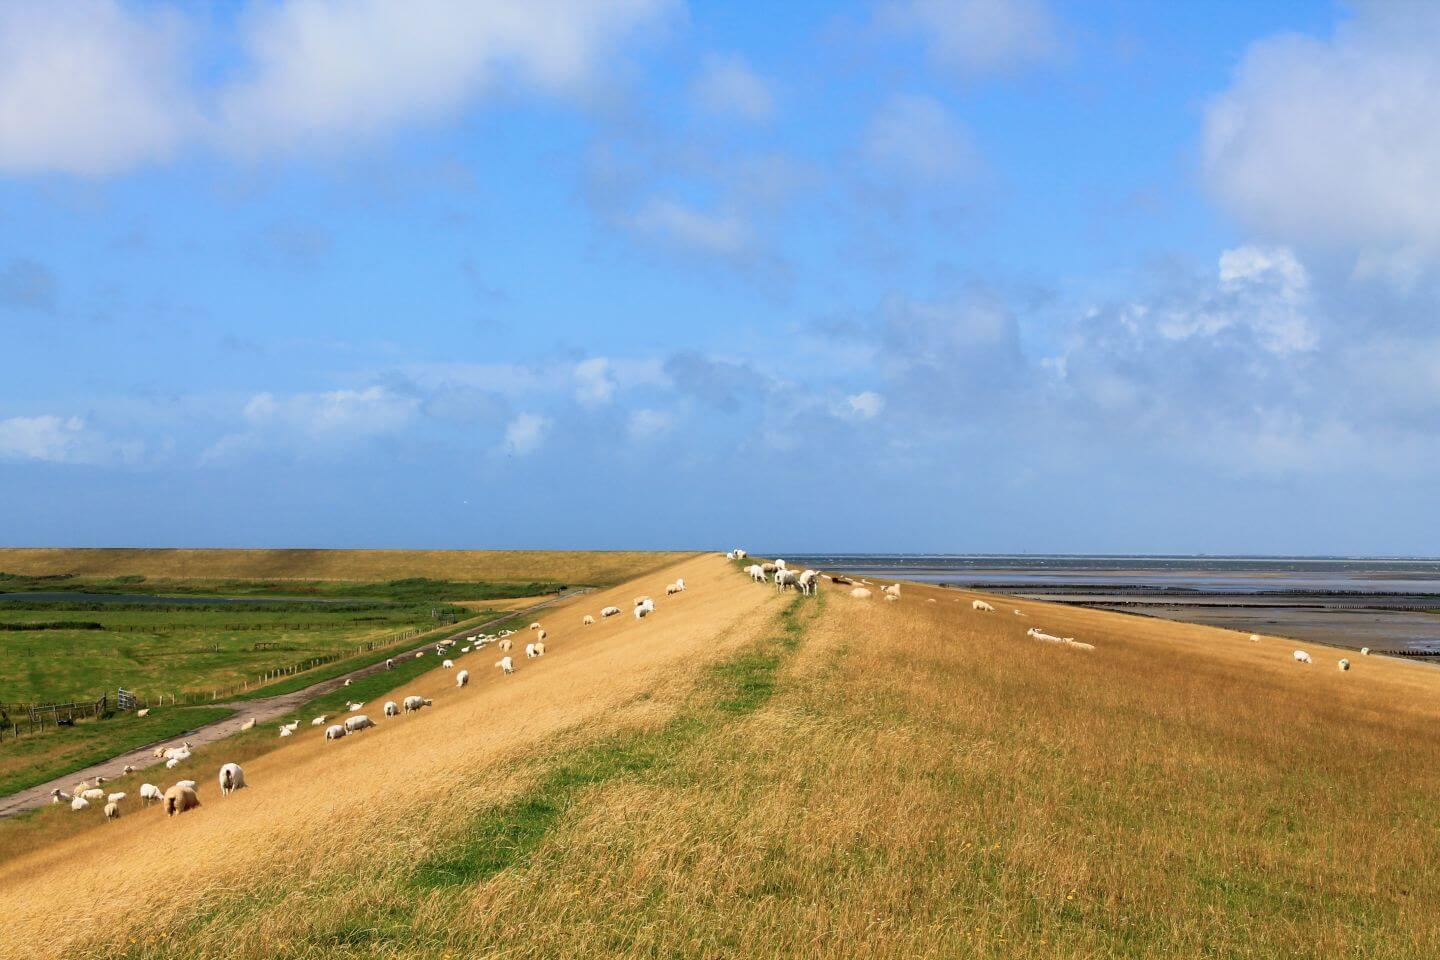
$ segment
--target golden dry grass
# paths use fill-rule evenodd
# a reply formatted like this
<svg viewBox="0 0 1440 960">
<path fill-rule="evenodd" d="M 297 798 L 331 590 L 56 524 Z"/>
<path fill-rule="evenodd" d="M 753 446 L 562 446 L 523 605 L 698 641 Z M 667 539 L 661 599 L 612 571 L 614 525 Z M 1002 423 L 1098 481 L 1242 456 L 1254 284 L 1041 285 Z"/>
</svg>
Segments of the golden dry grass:
<svg viewBox="0 0 1440 960">
<path fill-rule="evenodd" d="M 174 823 L 139 813 L 0 867 L 0 894 L 7 906 L 0 955 L 312 957 L 1057 957 L 1433 958 L 1440 922 L 1430 894 L 1440 879 L 1440 750 L 1431 735 L 1440 717 L 1440 673 L 1419 664 L 1356 656 L 1350 674 L 1334 669 L 1341 652 L 1310 644 L 1314 667 L 1293 664 L 1293 643 L 1168 622 L 993 597 L 999 613 L 972 613 L 968 595 L 908 586 L 900 604 L 855 601 L 837 590 L 797 608 L 794 650 L 773 641 L 781 600 L 708 557 L 545 616 L 557 655 L 456 696 L 435 676 L 436 709 L 344 744 L 302 743 L 246 766 L 256 786 L 225 802 L 204 784 L 205 808 Z M 498 871 L 439 885 L 416 885 L 413 868 L 475 835 L 475 818 L 499 807 L 517 817 L 554 794 L 552 770 L 603 748 L 626 760 L 618 774 L 583 782 L 527 852 Z M 678 573 L 692 586 L 649 621 L 572 626 L 582 612 L 655 588 Z M 1090 655 L 1025 638 L 1030 624 L 1097 644 Z M 747 700 L 725 692 L 736 675 L 758 693 Z M 608 748 L 615 730 L 643 731 Z"/>
<path fill-rule="evenodd" d="M 419 577 L 441 580 L 521 582 L 538 581 L 600 585 L 613 584 L 677 562 L 694 553 L 634 551 L 339 550 L 288 549 L 0 548 L 0 571 L 28 576 L 70 575 L 101 578 L 135 574 L 158 579 L 225 579 L 383 581 Z"/>
</svg>

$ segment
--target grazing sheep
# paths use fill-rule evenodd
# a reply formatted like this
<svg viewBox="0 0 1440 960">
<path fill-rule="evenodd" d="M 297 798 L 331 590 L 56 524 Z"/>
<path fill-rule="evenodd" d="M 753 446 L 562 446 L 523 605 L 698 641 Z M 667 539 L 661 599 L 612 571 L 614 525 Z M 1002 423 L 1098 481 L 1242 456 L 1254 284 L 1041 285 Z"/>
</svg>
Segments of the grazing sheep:
<svg viewBox="0 0 1440 960">
<path fill-rule="evenodd" d="M 353 682 L 353 678 L 346 678 L 343 683 L 343 686 L 349 687 Z"/>
<path fill-rule="evenodd" d="M 81 811 L 89 808 L 89 802 L 82 796 L 74 796 L 71 801 L 70 806 L 73 811 Z"/>
<path fill-rule="evenodd" d="M 505 675 L 513 674 L 514 670 L 513 659 L 509 656 L 505 656 L 495 663 L 496 667 L 501 669 Z"/>
<path fill-rule="evenodd" d="M 146 707 L 141 709 L 136 712 L 136 716 L 140 718 L 144 718 L 148 716 L 150 712 L 151 708 Z"/>
<path fill-rule="evenodd" d="M 676 579 L 675 585 L 678 587 L 679 591 L 684 592 L 687 588 L 683 577 Z"/>
<path fill-rule="evenodd" d="M 540 623 L 536 622 L 532 622 L 529 626 L 528 630 L 535 631 L 541 629 Z"/>
<path fill-rule="evenodd" d="M 546 651 L 546 644 L 542 639 L 533 644 L 536 656 L 543 656 Z"/>
<path fill-rule="evenodd" d="M 120 812 L 119 804 L 115 802 L 108 802 L 104 808 L 104 814 L 107 821 L 113 821 L 119 818 Z"/>
<path fill-rule="evenodd" d="M 366 715 L 359 715 L 354 717 L 349 718 L 344 721 L 344 728 L 347 734 L 353 733 L 376 726 L 376 724 Z"/>
<path fill-rule="evenodd" d="M 159 787 L 150 783 L 145 783 L 140 786 L 139 794 L 141 799 L 142 805 L 147 805 L 151 802 L 155 801 L 159 801 L 163 799 L 163 794 Z"/>
<path fill-rule="evenodd" d="M 342 739 L 347 733 L 345 726 L 339 724 L 335 724 L 327 727 L 324 738 L 328 741 Z"/>
<path fill-rule="evenodd" d="M 453 669 L 454 665 L 453 660 L 447 659 L 442 662 L 442 668 L 447 669 Z"/>
<path fill-rule="evenodd" d="M 1361 650 L 1361 654 L 1366 656 L 1370 655 L 1370 648 L 1364 646 Z"/>
<path fill-rule="evenodd" d="M 582 626 L 587 626 L 592 625 L 596 622 L 594 616 L 586 614 L 582 619 Z"/>
<path fill-rule="evenodd" d="M 417 711 L 428 704 L 424 697 L 416 695 L 405 696 L 403 703 L 403 712 L 407 714 L 413 712 Z"/>
<path fill-rule="evenodd" d="M 193 787 L 177 783 L 167 790 L 163 799 L 164 810 L 167 815 L 172 817 L 199 807 L 201 803 Z"/>
<path fill-rule="evenodd" d="M 994 612 L 995 609 L 993 605 L 985 601 L 976 599 L 972 601 L 972 610 L 983 612 Z"/>
<path fill-rule="evenodd" d="M 759 565 L 761 572 L 768 575 L 776 572 L 779 568 L 773 563 L 768 561 Z"/>
<path fill-rule="evenodd" d="M 1350 670 L 1350 663 L 1348 659 L 1341 659 L 1338 663 L 1339 670 L 1343 672 Z"/>
<path fill-rule="evenodd" d="M 537 637 L 537 641 L 542 642 L 546 640 L 548 635 L 546 631 L 542 629 L 538 632 Z"/>
<path fill-rule="evenodd" d="M 124 800 L 129 795 L 125 792 L 116 792 L 108 794 L 106 798 L 108 803 L 118 803 Z"/>
<path fill-rule="evenodd" d="M 393 669 L 394 666 L 394 662 L 393 658 L 387 658 L 385 662 L 385 668 L 388 670 Z"/>
<path fill-rule="evenodd" d="M 64 802 L 69 802 L 73 799 L 71 794 L 65 792 L 57 788 L 51 790 L 52 804 L 58 804 Z"/>
<path fill-rule="evenodd" d="M 750 575 L 753 582 L 762 583 L 768 582 L 767 576 L 761 565 L 755 564 L 745 567 L 745 572 Z"/>
<path fill-rule="evenodd" d="M 469 676 L 468 670 L 463 670 L 463 669 L 456 674 L 456 684 L 457 688 L 462 688 L 467 685 Z"/>
<path fill-rule="evenodd" d="M 1251 633 L 1249 637 L 1250 642 L 1260 642 L 1261 638 L 1258 634 Z"/>
<path fill-rule="evenodd" d="M 602 609 L 601 614 L 602 619 L 611 617 L 619 614 L 623 611 L 617 606 L 608 606 Z"/>
<path fill-rule="evenodd" d="M 641 620 L 648 616 L 653 608 L 642 605 L 634 607 L 634 615 L 637 620 Z"/>
<path fill-rule="evenodd" d="M 327 722 L 327 717 L 323 715 L 313 718 L 311 722 L 310 722 L 312 726 L 322 726 Z"/>
<path fill-rule="evenodd" d="M 1313 662 L 1311 656 L 1306 652 L 1302 650 L 1295 650 L 1293 653 L 1293 657 L 1296 662 L 1307 664 L 1311 664 Z"/>
<path fill-rule="evenodd" d="M 363 702 L 347 702 L 347 712 L 355 712 L 365 707 Z"/>
<path fill-rule="evenodd" d="M 782 569 L 775 572 L 774 581 L 778 592 L 783 592 L 788 588 L 798 586 L 799 578 L 799 574 L 790 570 Z"/>
<path fill-rule="evenodd" d="M 513 642 L 507 638 L 502 640 L 497 644 L 497 648 L 503 651 L 510 651 L 513 647 Z"/>
<path fill-rule="evenodd" d="M 255 717 L 251 717 L 241 725 L 240 732 L 245 732 L 254 728 L 257 722 Z"/>
<path fill-rule="evenodd" d="M 850 592 L 850 597 L 858 599 L 868 599 L 872 596 L 872 592 L 864 587 L 856 586 Z"/>
<path fill-rule="evenodd" d="M 400 712 L 400 707 L 394 700 L 385 702 L 383 709 L 383 715 L 387 718 L 392 718 L 398 716 Z"/>
<path fill-rule="evenodd" d="M 243 770 L 238 764 L 231 762 L 223 765 L 219 770 L 218 778 L 222 796 L 227 796 L 234 791 L 247 787 Z"/>
<path fill-rule="evenodd" d="M 667 596 L 673 595 L 681 591 L 680 589 L 676 584 L 672 583 L 667 585 L 665 591 Z"/>
</svg>

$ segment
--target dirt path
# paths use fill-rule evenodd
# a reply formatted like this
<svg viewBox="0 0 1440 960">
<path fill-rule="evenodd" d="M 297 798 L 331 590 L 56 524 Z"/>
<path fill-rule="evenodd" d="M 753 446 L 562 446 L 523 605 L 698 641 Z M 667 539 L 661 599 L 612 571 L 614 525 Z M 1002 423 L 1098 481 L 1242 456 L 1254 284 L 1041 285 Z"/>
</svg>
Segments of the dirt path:
<svg viewBox="0 0 1440 960">
<path fill-rule="evenodd" d="M 288 714 L 307 701 L 341 688 L 347 679 L 356 679 L 378 673 L 385 669 L 384 660 L 285 694 L 248 700 L 220 702 L 213 705 L 235 709 L 237 713 L 186 732 L 141 746 L 97 764 L 67 773 L 50 781 L 0 799 L 0 820 L 50 803 L 53 789 L 68 790 L 76 782 L 102 776 L 112 779 L 122 776 L 126 764 L 140 769 L 157 764 L 152 751 L 157 745 L 189 741 L 194 747 L 217 742 L 240 732 L 241 725 L 253 716 L 260 724 Z M 449 636 L 459 638 L 479 632 L 517 616 L 521 616 L 589 592 L 591 588 L 582 588 L 554 596 L 520 610 L 512 610 L 479 624 L 473 624 Z M 431 639 L 392 657 L 404 657 L 433 647 L 439 640 Z"/>
</svg>

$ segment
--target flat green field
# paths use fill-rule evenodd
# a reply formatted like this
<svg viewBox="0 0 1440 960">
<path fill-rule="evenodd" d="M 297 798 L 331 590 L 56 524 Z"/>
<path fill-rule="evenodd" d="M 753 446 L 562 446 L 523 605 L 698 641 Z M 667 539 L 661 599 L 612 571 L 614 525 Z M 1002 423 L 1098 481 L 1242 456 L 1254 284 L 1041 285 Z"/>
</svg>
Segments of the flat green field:
<svg viewBox="0 0 1440 960">
<path fill-rule="evenodd" d="M 436 627 L 432 604 L 257 604 L 162 606 L 68 603 L 29 603 L 0 599 L 0 702 L 49 702 L 98 697 L 122 687 L 148 697 L 226 688 L 274 669 L 333 654 L 354 653 L 359 644 L 387 637 L 412 627 Z M 472 614 L 439 607 L 459 614 L 458 619 Z"/>
</svg>

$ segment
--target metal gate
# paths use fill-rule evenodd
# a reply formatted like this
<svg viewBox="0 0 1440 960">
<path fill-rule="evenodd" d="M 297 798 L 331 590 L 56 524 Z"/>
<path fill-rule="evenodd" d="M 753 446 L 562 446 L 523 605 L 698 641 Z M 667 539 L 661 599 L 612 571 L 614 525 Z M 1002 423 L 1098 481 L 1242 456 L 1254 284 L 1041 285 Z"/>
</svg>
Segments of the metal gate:
<svg viewBox="0 0 1440 960">
<path fill-rule="evenodd" d="M 121 688 L 117 688 L 117 709 L 121 711 L 129 711 L 134 710 L 136 706 L 136 702 L 134 694 Z"/>
</svg>

